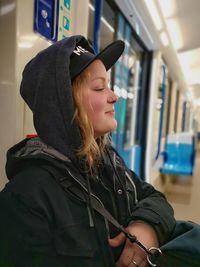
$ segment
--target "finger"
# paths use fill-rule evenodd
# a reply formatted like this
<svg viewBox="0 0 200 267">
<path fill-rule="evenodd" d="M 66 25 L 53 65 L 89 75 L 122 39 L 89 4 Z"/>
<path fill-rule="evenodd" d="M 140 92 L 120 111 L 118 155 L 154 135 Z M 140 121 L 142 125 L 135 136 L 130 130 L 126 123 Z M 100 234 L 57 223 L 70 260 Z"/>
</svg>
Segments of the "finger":
<svg viewBox="0 0 200 267">
<path fill-rule="evenodd" d="M 123 243 L 124 243 L 126 238 L 124 234 L 122 233 L 121 233 L 115 237 L 111 239 L 108 239 L 109 245 L 112 247 L 117 247 Z"/>
<path fill-rule="evenodd" d="M 142 267 L 148 267 L 149 265 L 145 257 L 140 264 L 139 266 Z"/>
<path fill-rule="evenodd" d="M 132 267 L 137 267 L 137 266 L 141 267 L 141 263 L 142 264 L 144 260 L 139 257 L 133 256 L 131 260 L 130 261 L 131 264 L 129 265 Z"/>
<path fill-rule="evenodd" d="M 140 267 L 140 265 L 132 258 L 130 263 L 128 267 Z"/>
<path fill-rule="evenodd" d="M 129 263 L 128 267 L 149 267 L 148 262 L 144 260 L 140 263 L 138 263 L 133 259 L 132 258 L 130 265 Z M 118 267 L 117 265 L 116 267 Z M 119 267 L 121 267 L 120 265 Z"/>
<path fill-rule="evenodd" d="M 135 244 L 134 249 L 132 255 L 132 259 L 135 260 L 131 262 L 136 262 L 138 266 L 142 267 L 140 266 L 143 266 L 140 264 L 144 264 L 142 265 L 146 266 L 145 263 L 147 262 L 146 259 L 146 254 L 136 245 Z M 134 266 L 134 263 L 133 264 Z"/>
<path fill-rule="evenodd" d="M 133 254 L 134 246 L 131 242 L 127 240 L 125 246 L 121 255 L 117 263 L 118 264 L 117 267 L 125 267 L 129 266 L 133 257 Z"/>
</svg>

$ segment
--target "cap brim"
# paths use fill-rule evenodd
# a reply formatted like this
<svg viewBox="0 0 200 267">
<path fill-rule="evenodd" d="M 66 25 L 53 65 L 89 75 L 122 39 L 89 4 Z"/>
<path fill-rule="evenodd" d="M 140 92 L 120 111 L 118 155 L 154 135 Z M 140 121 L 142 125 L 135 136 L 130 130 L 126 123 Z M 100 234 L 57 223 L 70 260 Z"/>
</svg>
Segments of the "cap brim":
<svg viewBox="0 0 200 267">
<path fill-rule="evenodd" d="M 109 70 L 116 62 L 122 54 L 125 46 L 123 41 L 119 40 L 116 41 L 110 44 L 102 50 L 99 54 L 95 55 L 94 56 L 94 57 L 83 66 L 80 69 L 72 78 L 72 80 L 75 78 L 82 72 L 93 62 L 98 59 L 101 60 L 107 70 Z"/>
<path fill-rule="evenodd" d="M 106 70 L 109 70 L 116 62 L 122 54 L 125 46 L 123 41 L 119 40 L 117 40 L 109 45 L 105 48 L 98 54 L 95 57 L 92 61 L 93 61 L 96 59 L 100 59 L 103 63 L 105 66 Z M 91 61 L 90 65 L 92 63 Z"/>
</svg>

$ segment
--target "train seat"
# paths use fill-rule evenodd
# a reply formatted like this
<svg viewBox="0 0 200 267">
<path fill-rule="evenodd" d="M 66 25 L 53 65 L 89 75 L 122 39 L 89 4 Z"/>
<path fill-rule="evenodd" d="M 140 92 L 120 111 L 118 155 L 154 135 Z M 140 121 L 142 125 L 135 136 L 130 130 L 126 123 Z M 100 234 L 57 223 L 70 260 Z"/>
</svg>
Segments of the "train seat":
<svg viewBox="0 0 200 267">
<path fill-rule="evenodd" d="M 195 150 L 194 145 L 194 137 L 192 133 L 178 133 L 176 134 L 170 135 L 167 137 L 167 141 L 165 146 L 165 150 L 163 154 L 164 156 L 164 163 L 160 171 L 162 173 L 178 175 L 193 175 L 194 159 Z"/>
</svg>

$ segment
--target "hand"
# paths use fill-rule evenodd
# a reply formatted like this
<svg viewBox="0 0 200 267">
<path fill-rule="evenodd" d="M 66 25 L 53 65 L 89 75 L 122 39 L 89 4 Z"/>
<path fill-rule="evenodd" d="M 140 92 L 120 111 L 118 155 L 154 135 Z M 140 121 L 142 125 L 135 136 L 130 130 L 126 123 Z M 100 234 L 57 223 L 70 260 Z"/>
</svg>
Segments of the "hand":
<svg viewBox="0 0 200 267">
<path fill-rule="evenodd" d="M 116 264 L 116 267 L 147 267 L 148 263 L 146 257 L 146 253 L 139 247 L 135 244 L 130 242 L 125 236 L 122 232 L 120 234 L 113 238 L 108 240 L 111 247 L 117 247 L 121 244 L 125 242 L 126 242 L 125 246 L 119 259 Z M 158 247 L 159 243 L 158 244 L 158 239 L 156 233 L 152 227 L 148 224 L 140 221 L 136 221 L 128 226 L 126 229 L 130 234 L 135 235 L 140 242 L 147 248 L 154 247 Z"/>
</svg>

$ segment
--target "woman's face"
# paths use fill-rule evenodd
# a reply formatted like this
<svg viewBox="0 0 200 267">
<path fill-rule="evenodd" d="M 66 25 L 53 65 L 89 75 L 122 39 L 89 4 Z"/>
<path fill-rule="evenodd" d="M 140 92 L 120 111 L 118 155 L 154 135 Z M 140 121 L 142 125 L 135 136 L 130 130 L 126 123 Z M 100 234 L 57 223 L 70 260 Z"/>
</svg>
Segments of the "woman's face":
<svg viewBox="0 0 200 267">
<path fill-rule="evenodd" d="M 114 130 L 117 126 L 117 122 L 115 118 L 114 104 L 117 100 L 117 97 L 114 93 L 110 88 L 108 84 L 108 75 L 105 68 L 104 64 L 99 60 L 95 60 L 87 69 L 90 75 L 87 79 L 87 81 L 84 85 L 82 89 L 82 102 L 86 111 L 88 118 L 93 126 L 95 138 L 96 138 Z"/>
</svg>

